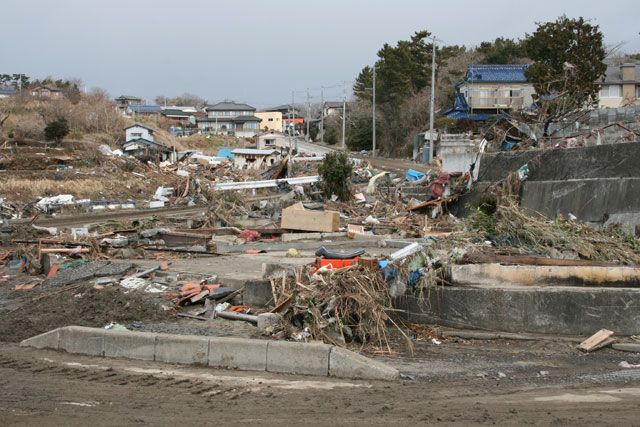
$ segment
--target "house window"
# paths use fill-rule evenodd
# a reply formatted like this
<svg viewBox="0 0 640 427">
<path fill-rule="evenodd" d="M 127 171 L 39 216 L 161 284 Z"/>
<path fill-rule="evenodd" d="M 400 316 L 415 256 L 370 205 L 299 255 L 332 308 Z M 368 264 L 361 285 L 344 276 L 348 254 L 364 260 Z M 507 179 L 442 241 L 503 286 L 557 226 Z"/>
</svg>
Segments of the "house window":
<svg viewBox="0 0 640 427">
<path fill-rule="evenodd" d="M 140 138 L 142 137 L 142 133 L 141 132 L 139 133 L 131 133 L 131 136 L 134 138 Z"/>
<path fill-rule="evenodd" d="M 273 121 L 273 118 L 268 118 L 268 121 L 271 122 Z"/>
<path fill-rule="evenodd" d="M 616 98 L 620 97 L 621 90 L 620 89 L 620 85 L 602 85 L 601 88 L 600 93 L 600 97 L 603 98 Z"/>
<path fill-rule="evenodd" d="M 636 98 L 640 99 L 640 86 L 639 84 L 636 88 Z"/>
<path fill-rule="evenodd" d="M 258 124 L 254 122 L 252 123 L 247 123 L 247 124 L 246 128 L 251 129 L 256 129 L 258 128 Z"/>
<path fill-rule="evenodd" d="M 38 96 L 38 91 L 33 91 L 32 94 L 34 96 Z"/>
<path fill-rule="evenodd" d="M 248 116 L 251 115 L 251 111 L 242 111 L 242 115 L 244 116 Z"/>
</svg>

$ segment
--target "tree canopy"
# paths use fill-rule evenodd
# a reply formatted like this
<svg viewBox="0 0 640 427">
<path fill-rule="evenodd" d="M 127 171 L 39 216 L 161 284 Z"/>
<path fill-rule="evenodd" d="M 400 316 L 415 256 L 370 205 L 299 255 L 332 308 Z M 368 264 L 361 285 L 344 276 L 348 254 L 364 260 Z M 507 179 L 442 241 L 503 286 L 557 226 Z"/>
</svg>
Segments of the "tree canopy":
<svg viewBox="0 0 640 427">
<path fill-rule="evenodd" d="M 603 36 L 597 25 L 591 25 L 581 17 L 577 19 L 570 19 L 564 14 L 554 22 L 538 23 L 538 29 L 531 35 L 527 34 L 524 45 L 527 56 L 534 61 L 524 75 L 533 83 L 538 97 L 548 100 L 548 116 L 558 116 L 584 106 L 593 104 L 597 99 L 599 87 L 597 81 L 605 76 L 606 66 L 603 61 L 607 55 L 603 43 Z"/>
<path fill-rule="evenodd" d="M 517 62 L 526 56 L 525 50 L 523 44 L 520 40 L 516 40 L 500 37 L 491 42 L 482 42 L 476 51 L 482 56 L 482 59 L 478 62 L 482 64 L 509 64 Z"/>
</svg>

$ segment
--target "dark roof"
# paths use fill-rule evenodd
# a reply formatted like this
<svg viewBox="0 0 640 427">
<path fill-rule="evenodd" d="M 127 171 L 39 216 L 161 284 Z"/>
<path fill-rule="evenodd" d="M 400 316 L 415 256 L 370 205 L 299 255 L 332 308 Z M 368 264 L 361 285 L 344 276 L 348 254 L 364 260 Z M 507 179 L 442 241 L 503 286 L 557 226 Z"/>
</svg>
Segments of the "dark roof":
<svg viewBox="0 0 640 427">
<path fill-rule="evenodd" d="M 606 84 L 621 84 L 625 82 L 622 78 L 622 67 L 635 67 L 635 82 L 640 84 L 640 63 L 636 61 L 629 61 L 622 64 L 607 64 L 606 73 L 603 82 L 602 80 L 599 82 Z"/>
<path fill-rule="evenodd" d="M 135 143 L 141 143 L 146 145 L 152 148 L 157 149 L 163 151 L 170 152 L 171 150 L 167 147 L 160 143 L 142 138 L 136 138 L 122 143 L 122 147 L 125 148 Z"/>
<path fill-rule="evenodd" d="M 221 102 L 213 105 L 207 105 L 205 108 L 206 111 L 247 111 L 247 110 L 251 111 L 255 111 L 255 108 L 250 106 L 246 104 L 241 104 L 230 101 Z"/>
<path fill-rule="evenodd" d="M 235 116 L 227 116 L 221 117 L 223 116 L 218 116 L 216 120 L 216 117 L 198 117 L 196 118 L 196 122 L 210 122 L 227 123 L 232 122 Z"/>
<path fill-rule="evenodd" d="M 262 119 L 252 115 L 249 116 L 247 115 L 243 116 L 235 116 L 231 118 L 231 121 L 240 123 L 249 122 L 258 122 L 262 121 Z"/>
<path fill-rule="evenodd" d="M 46 85 L 42 85 L 31 89 L 33 91 L 44 88 L 54 92 L 59 92 L 62 90 L 58 88 L 53 86 Z"/>
<path fill-rule="evenodd" d="M 139 124 L 140 123 L 136 123 L 132 125 L 124 128 L 123 130 L 125 131 L 130 128 L 135 127 L 141 127 L 146 129 L 150 131 L 151 134 L 152 132 L 153 134 L 154 130 L 146 126 Z"/>
<path fill-rule="evenodd" d="M 470 64 L 465 75 L 464 81 L 475 82 L 526 82 L 527 80 L 523 72 L 530 67 L 527 65 L 512 64 L 506 65 L 484 65 Z"/>
<path fill-rule="evenodd" d="M 119 97 L 114 99 L 117 100 L 133 100 L 140 101 L 143 99 L 133 96 L 122 95 Z"/>
<path fill-rule="evenodd" d="M 324 106 L 327 108 L 341 108 L 343 107 L 343 103 L 338 101 L 328 101 L 324 103 Z"/>
<path fill-rule="evenodd" d="M 133 111 L 137 111 L 158 112 L 162 111 L 162 107 L 155 105 L 130 105 L 129 108 Z"/>
<path fill-rule="evenodd" d="M 169 116 L 167 115 L 175 116 L 179 116 L 188 117 L 194 113 L 185 112 L 181 110 L 177 109 L 163 109 L 161 113 L 162 115 Z"/>
</svg>

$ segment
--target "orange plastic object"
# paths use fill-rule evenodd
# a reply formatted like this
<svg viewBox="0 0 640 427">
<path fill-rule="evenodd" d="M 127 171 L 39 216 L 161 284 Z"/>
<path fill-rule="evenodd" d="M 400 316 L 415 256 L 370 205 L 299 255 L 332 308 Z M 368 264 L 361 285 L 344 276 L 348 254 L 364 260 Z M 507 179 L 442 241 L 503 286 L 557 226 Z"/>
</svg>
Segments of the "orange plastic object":
<svg viewBox="0 0 640 427">
<path fill-rule="evenodd" d="M 56 275 L 60 268 L 61 267 L 57 264 L 53 264 L 48 274 L 47 273 L 47 278 L 51 278 Z"/>
<path fill-rule="evenodd" d="M 315 266 L 319 269 L 325 266 L 331 265 L 326 268 L 330 269 L 336 269 L 345 267 L 350 265 L 357 261 L 360 257 L 356 257 L 351 259 L 331 259 L 316 257 L 316 262 Z"/>
</svg>

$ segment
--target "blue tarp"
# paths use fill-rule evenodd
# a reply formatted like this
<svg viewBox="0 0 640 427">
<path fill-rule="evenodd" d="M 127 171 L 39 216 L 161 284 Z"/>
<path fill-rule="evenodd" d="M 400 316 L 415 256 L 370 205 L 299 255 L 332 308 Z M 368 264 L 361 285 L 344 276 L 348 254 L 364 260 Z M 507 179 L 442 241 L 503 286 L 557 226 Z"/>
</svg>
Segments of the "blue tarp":
<svg viewBox="0 0 640 427">
<path fill-rule="evenodd" d="M 407 172 L 406 179 L 410 181 L 415 181 L 423 179 L 425 176 L 425 174 L 421 172 L 413 170 L 414 169 L 409 169 Z"/>
<path fill-rule="evenodd" d="M 232 160 L 235 156 L 232 152 L 232 150 L 228 148 L 223 147 L 218 151 L 217 156 L 219 157 L 223 157 L 232 158 Z"/>
</svg>

